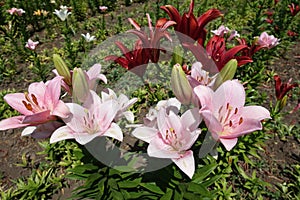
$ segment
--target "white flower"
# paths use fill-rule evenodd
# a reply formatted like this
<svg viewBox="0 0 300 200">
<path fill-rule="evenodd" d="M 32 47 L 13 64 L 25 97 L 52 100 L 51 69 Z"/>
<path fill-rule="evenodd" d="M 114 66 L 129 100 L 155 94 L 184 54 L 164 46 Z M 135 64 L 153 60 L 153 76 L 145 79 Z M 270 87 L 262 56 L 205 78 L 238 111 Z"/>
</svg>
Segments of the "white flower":
<svg viewBox="0 0 300 200">
<path fill-rule="evenodd" d="M 85 34 L 87 35 L 81 34 L 82 36 L 86 41 L 86 42 L 90 42 L 95 40 L 95 36 L 92 36 L 88 33 Z"/>
<path fill-rule="evenodd" d="M 67 18 L 69 14 L 70 16 L 71 12 L 68 12 L 68 7 L 66 6 L 60 6 L 60 10 L 56 10 L 55 8 L 55 12 L 52 12 L 59 17 L 61 21 L 65 21 Z"/>
</svg>

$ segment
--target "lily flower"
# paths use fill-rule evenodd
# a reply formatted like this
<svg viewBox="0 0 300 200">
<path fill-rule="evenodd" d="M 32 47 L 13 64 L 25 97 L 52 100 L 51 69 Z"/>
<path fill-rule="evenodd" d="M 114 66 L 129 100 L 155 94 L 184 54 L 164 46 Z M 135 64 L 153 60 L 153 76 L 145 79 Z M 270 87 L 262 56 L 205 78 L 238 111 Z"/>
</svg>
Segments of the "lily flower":
<svg viewBox="0 0 300 200">
<path fill-rule="evenodd" d="M 167 114 L 168 114 L 171 112 L 178 114 L 181 107 L 181 103 L 175 98 L 171 98 L 167 100 L 162 100 L 158 102 L 156 106 L 153 108 L 152 106 L 149 110 L 144 119 L 144 125 L 148 127 L 156 127 L 157 129 L 157 118 L 159 110 L 164 109 L 165 109 Z"/>
<path fill-rule="evenodd" d="M 289 8 L 292 16 L 295 16 L 300 10 L 300 9 L 299 5 L 295 5 L 293 2 L 292 4 L 288 5 Z"/>
<path fill-rule="evenodd" d="M 67 18 L 71 13 L 70 11 L 69 13 L 69 10 L 67 6 L 60 6 L 60 10 L 56 10 L 55 8 L 55 12 L 52 12 L 56 15 L 58 16 L 56 17 L 59 17 L 61 21 L 65 21 Z"/>
<path fill-rule="evenodd" d="M 105 12 L 108 8 L 107 6 L 99 6 L 99 8 L 101 12 Z"/>
<path fill-rule="evenodd" d="M 174 26 L 175 30 L 185 35 L 186 36 L 188 36 L 194 40 L 198 41 L 199 44 L 203 46 L 206 38 L 207 31 L 204 27 L 208 24 L 207 23 L 219 17 L 223 16 L 221 12 L 217 9 L 211 9 L 205 12 L 204 14 L 197 18 L 193 15 L 194 1 L 192 0 L 191 1 L 188 13 L 184 13 L 181 17 L 177 9 L 171 5 L 161 6 L 161 9 L 165 11 L 169 16 L 171 20 L 177 22 Z M 187 37 L 183 37 L 179 35 L 179 39 L 180 39 L 182 43 L 185 42 L 191 42 Z"/>
<path fill-rule="evenodd" d="M 213 34 L 219 36 L 223 37 L 225 33 L 226 34 L 231 30 L 229 28 L 224 26 L 225 25 L 221 25 L 217 30 L 213 30 L 210 32 L 215 33 Z"/>
<path fill-rule="evenodd" d="M 91 42 L 95 40 L 95 36 L 91 36 L 90 33 L 86 33 L 86 35 L 82 34 L 81 35 L 85 40 L 87 42 Z"/>
<path fill-rule="evenodd" d="M 129 99 L 126 95 L 122 94 L 119 95 L 119 98 L 114 91 L 108 88 L 107 91 L 103 92 L 101 92 L 102 102 L 108 101 L 113 99 L 114 100 L 117 102 L 118 106 L 118 110 L 116 115 L 114 119 L 116 121 L 118 121 L 120 118 L 125 117 L 129 122 L 133 123 L 134 119 L 134 116 L 132 112 L 131 111 L 127 111 L 129 107 L 133 105 L 139 99 L 135 98 Z"/>
<path fill-rule="evenodd" d="M 265 32 L 263 32 L 258 39 L 257 43 L 262 47 L 264 47 L 270 49 L 278 45 L 279 43 L 279 39 L 275 38 L 273 35 L 269 35 Z"/>
<path fill-rule="evenodd" d="M 12 8 L 6 11 L 11 15 L 14 15 L 15 14 L 19 16 L 22 16 L 23 12 L 24 13 L 26 12 L 24 10 L 20 8 L 21 9 L 16 8 Z"/>
<path fill-rule="evenodd" d="M 31 50 L 35 50 L 36 46 L 40 43 L 37 41 L 35 42 L 30 39 L 29 38 L 25 46 L 25 47 Z"/>
<path fill-rule="evenodd" d="M 275 84 L 275 91 L 277 100 L 282 100 L 284 96 L 286 96 L 287 93 L 291 90 L 296 87 L 298 87 L 298 84 L 296 83 L 291 84 L 292 79 L 291 79 L 286 83 L 282 83 L 281 78 L 277 75 L 274 76 Z"/>
<path fill-rule="evenodd" d="M 217 77 L 218 75 L 218 73 L 213 75 L 213 76 L 208 72 L 204 70 L 202 64 L 199 62 L 195 62 L 192 66 L 191 71 L 191 75 L 189 75 L 187 76 L 190 84 L 192 88 L 194 88 L 199 85 L 202 85 L 207 86 L 211 88 L 213 88 L 214 85 Z"/>
<path fill-rule="evenodd" d="M 130 18 L 128 19 L 131 24 L 137 29 L 127 31 L 136 35 L 141 39 L 142 43 L 142 47 L 146 49 L 149 49 L 150 53 L 150 59 L 153 63 L 157 63 L 159 59 L 160 51 L 166 51 L 160 48 L 160 41 L 162 38 L 166 38 L 170 41 L 172 41 L 170 34 L 165 30 L 169 27 L 175 24 L 176 24 L 176 22 L 167 20 L 166 18 L 162 18 L 157 21 L 155 27 L 153 27 L 151 19 L 149 14 L 147 13 L 146 15 L 148 20 L 149 36 L 146 32 L 146 30 L 141 30 L 140 26 L 137 22 Z"/>
<path fill-rule="evenodd" d="M 225 38 L 215 35 L 208 41 L 208 42 L 206 46 L 206 50 L 207 56 L 205 54 L 203 47 L 198 43 L 197 42 L 196 46 L 193 44 L 185 44 L 184 46 L 189 49 L 191 50 L 191 51 L 194 55 L 197 61 L 201 62 L 203 65 L 203 69 L 211 73 L 217 73 L 222 70 L 225 65 L 232 59 L 236 59 L 238 62 L 238 66 L 241 66 L 253 61 L 250 57 L 241 55 L 242 56 L 239 56 L 235 55 L 244 50 L 249 48 L 247 47 L 249 46 L 243 44 L 235 46 L 228 50 L 226 48 Z M 208 60 L 213 60 L 215 64 L 213 65 L 205 64 L 212 62 Z M 210 67 L 216 65 L 218 67 Z"/>
<path fill-rule="evenodd" d="M 123 135 L 120 127 L 116 124 L 112 122 L 118 110 L 118 106 L 116 100 L 111 100 L 102 102 L 100 97 L 93 91 L 89 91 L 91 92 L 83 106 L 75 103 L 68 103 L 67 105 L 70 110 L 71 114 L 68 119 L 63 119 L 66 125 L 59 128 L 53 133 L 50 139 L 50 143 L 54 143 L 62 140 L 69 139 L 74 139 L 80 144 L 84 145 L 91 141 L 96 137 L 105 136 L 111 137 L 121 141 L 123 140 Z"/>
<path fill-rule="evenodd" d="M 147 65 L 149 62 L 150 56 L 149 49 L 147 49 L 143 48 L 141 40 L 137 40 L 135 44 L 134 49 L 131 51 L 120 42 L 114 42 L 117 46 L 122 52 L 124 57 L 120 57 L 115 55 L 112 55 L 105 57 L 106 62 L 107 61 L 114 61 L 114 62 L 119 64 L 120 65 L 124 68 L 141 77 L 143 76 L 146 70 Z"/>
<path fill-rule="evenodd" d="M 195 163 L 193 155 L 193 151 L 189 150 L 197 139 L 201 131 L 198 127 L 202 119 L 198 113 L 198 109 L 194 109 L 186 111 L 181 117 L 172 112 L 167 115 L 165 108 L 158 111 L 157 122 L 158 128 L 148 127 L 144 126 L 136 128 L 132 133 L 132 135 L 150 144 L 147 149 L 147 154 L 151 157 L 164 158 L 168 158 L 172 160 L 186 175 L 192 178 L 195 170 Z"/>
<path fill-rule="evenodd" d="M 208 129 L 212 134 L 213 138 L 217 141 L 220 141 L 225 147 L 229 151 L 237 144 L 238 137 L 257 130 L 261 130 L 262 128 L 261 120 L 268 118 L 271 118 L 268 110 L 263 107 L 259 106 L 244 106 L 245 102 L 245 91 L 242 84 L 237 80 L 230 80 L 223 83 L 215 92 L 208 87 L 200 85 L 195 88 L 194 91 L 198 97 L 201 103 L 202 107 L 199 112 L 203 118 Z"/>
<path fill-rule="evenodd" d="M 34 126 L 45 123 L 51 121 L 55 121 L 60 118 L 66 118 L 69 114 L 69 110 L 63 101 L 59 100 L 61 88 L 60 85 L 63 77 L 55 77 L 55 78 L 45 83 L 41 82 L 35 83 L 30 84 L 28 91 L 28 93 L 22 93 L 8 94 L 3 98 L 10 106 L 22 114 L 23 115 L 13 117 L 0 121 L 0 130 L 5 130 L 29 126 Z"/>
</svg>

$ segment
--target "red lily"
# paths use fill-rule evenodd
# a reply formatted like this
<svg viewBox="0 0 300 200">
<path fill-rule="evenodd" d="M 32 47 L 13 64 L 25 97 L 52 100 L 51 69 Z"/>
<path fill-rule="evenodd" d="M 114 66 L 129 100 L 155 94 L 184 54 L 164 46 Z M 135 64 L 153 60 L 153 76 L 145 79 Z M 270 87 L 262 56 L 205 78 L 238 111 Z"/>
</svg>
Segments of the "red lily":
<svg viewBox="0 0 300 200">
<path fill-rule="evenodd" d="M 171 5 L 161 6 L 161 9 L 165 11 L 169 16 L 172 20 L 176 22 L 176 25 L 174 25 L 175 31 L 177 31 L 185 35 L 181 36 L 179 34 L 179 40 L 180 38 L 181 42 L 186 42 L 190 40 L 183 36 L 188 36 L 194 40 L 194 41 L 197 40 L 199 44 L 203 46 L 204 43 L 206 38 L 207 31 L 204 27 L 208 24 L 207 23 L 221 16 L 223 16 L 221 12 L 217 9 L 211 9 L 206 12 L 202 15 L 196 19 L 196 18 L 193 13 L 194 4 L 194 0 L 191 0 L 191 1 L 188 13 L 184 13 L 181 17 L 177 9 Z"/>
<path fill-rule="evenodd" d="M 283 98 L 287 93 L 288 92 L 294 88 L 294 87 L 298 87 L 298 84 L 296 83 L 291 84 L 292 79 L 291 79 L 286 83 L 282 83 L 280 77 L 277 75 L 274 76 L 275 84 L 275 92 L 277 100 L 279 100 L 283 99 Z"/>
<path fill-rule="evenodd" d="M 115 42 L 115 43 L 122 52 L 124 57 L 120 56 L 112 55 L 105 57 L 106 62 L 107 61 L 114 61 L 114 62 L 119 64 L 124 68 L 132 72 L 141 77 L 143 76 L 146 70 L 147 65 L 149 61 L 149 49 L 146 49 L 142 47 L 142 42 L 141 40 L 137 40 L 136 44 L 135 42 L 134 50 L 131 51 L 120 42 Z"/>
<path fill-rule="evenodd" d="M 299 5 L 296 5 L 293 3 L 289 5 L 288 6 L 291 12 L 291 15 L 294 16 L 300 11 L 300 9 Z"/>
<path fill-rule="evenodd" d="M 148 20 L 149 34 L 149 36 L 144 29 L 142 31 L 140 26 L 137 22 L 130 18 L 128 19 L 131 24 L 137 29 L 128 31 L 136 35 L 141 39 L 143 48 L 148 49 L 149 49 L 150 55 L 150 59 L 153 63 L 157 63 L 159 59 L 160 51 L 164 51 L 166 50 L 160 48 L 160 41 L 162 38 L 166 38 L 171 41 L 172 41 L 170 34 L 165 30 L 170 26 L 171 26 L 177 23 L 176 22 L 167 20 L 166 18 L 162 18 L 157 21 L 155 27 L 156 28 L 153 28 L 151 19 L 149 14 L 147 13 L 146 15 Z"/>
<path fill-rule="evenodd" d="M 289 37 L 294 37 L 298 36 L 298 33 L 294 32 L 290 30 L 289 31 L 288 29 L 287 34 Z"/>
<path fill-rule="evenodd" d="M 198 42 L 197 46 L 196 46 L 192 44 L 184 44 L 184 46 L 191 50 L 191 51 L 199 62 L 204 62 L 203 66 L 204 70 L 208 71 L 212 73 L 216 73 L 222 70 L 222 69 L 226 64 L 226 63 L 232 59 L 236 59 L 238 62 L 238 66 L 241 66 L 247 63 L 252 62 L 252 59 L 248 56 L 240 55 L 242 56 L 236 56 L 236 54 L 248 48 L 248 46 L 246 45 L 241 44 L 234 47 L 228 50 L 226 50 L 225 38 L 215 35 L 208 42 L 206 46 L 206 50 L 207 56 L 205 56 L 204 51 L 200 44 Z M 214 61 L 217 68 L 213 68 L 211 62 L 209 59 L 210 58 Z M 210 64 L 206 64 L 209 63 L 210 61 Z"/>
</svg>

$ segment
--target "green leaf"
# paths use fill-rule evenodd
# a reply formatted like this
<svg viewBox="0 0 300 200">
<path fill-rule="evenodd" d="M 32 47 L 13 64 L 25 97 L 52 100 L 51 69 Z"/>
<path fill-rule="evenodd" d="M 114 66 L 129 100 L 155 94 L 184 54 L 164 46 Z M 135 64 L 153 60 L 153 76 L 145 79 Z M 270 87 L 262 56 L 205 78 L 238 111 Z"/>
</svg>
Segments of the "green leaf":
<svg viewBox="0 0 300 200">
<path fill-rule="evenodd" d="M 156 183 L 140 183 L 140 187 L 141 186 L 150 191 L 158 194 L 164 194 L 164 193 L 159 187 L 154 184 Z"/>
<path fill-rule="evenodd" d="M 136 188 L 140 183 L 142 179 L 143 178 L 139 178 L 137 179 L 131 180 L 121 181 L 123 182 L 118 182 L 119 187 L 122 188 Z"/>
<path fill-rule="evenodd" d="M 209 192 L 203 185 L 197 184 L 192 182 L 188 184 L 188 191 L 191 191 L 198 194 L 204 194 Z"/>
<path fill-rule="evenodd" d="M 207 178 L 208 175 L 216 168 L 217 164 L 213 163 L 212 164 L 206 165 L 202 167 L 197 169 L 195 174 L 194 176 L 194 180 L 191 181 L 195 183 L 199 183 L 203 182 L 204 179 Z"/>
<path fill-rule="evenodd" d="M 162 200 L 171 200 L 172 198 L 173 192 L 174 191 L 168 188 L 166 193 L 159 199 Z"/>
</svg>

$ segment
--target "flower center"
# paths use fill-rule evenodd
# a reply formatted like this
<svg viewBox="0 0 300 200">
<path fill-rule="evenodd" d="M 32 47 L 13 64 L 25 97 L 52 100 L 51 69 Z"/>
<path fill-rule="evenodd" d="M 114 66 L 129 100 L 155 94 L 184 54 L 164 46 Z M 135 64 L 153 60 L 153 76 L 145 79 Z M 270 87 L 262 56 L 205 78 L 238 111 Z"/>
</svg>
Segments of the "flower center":
<svg viewBox="0 0 300 200">
<path fill-rule="evenodd" d="M 33 94 L 30 95 L 26 92 L 24 93 L 26 101 L 22 100 L 22 102 L 26 108 L 28 110 L 34 113 L 44 111 L 45 109 L 43 105 L 41 108 L 38 102 L 37 97 Z"/>
<path fill-rule="evenodd" d="M 219 109 L 218 112 L 219 116 L 218 118 L 219 122 L 223 125 L 223 129 L 222 133 L 225 134 L 229 132 L 232 132 L 230 131 L 243 123 L 243 118 L 239 113 L 239 109 L 236 107 L 232 107 L 228 102 L 225 107 L 223 104 Z"/>
<path fill-rule="evenodd" d="M 97 132 L 100 128 L 97 122 L 96 123 L 96 118 L 94 114 L 91 114 L 91 113 L 87 111 L 86 116 L 83 117 L 84 125 L 85 129 L 88 134 L 93 134 Z"/>
</svg>

